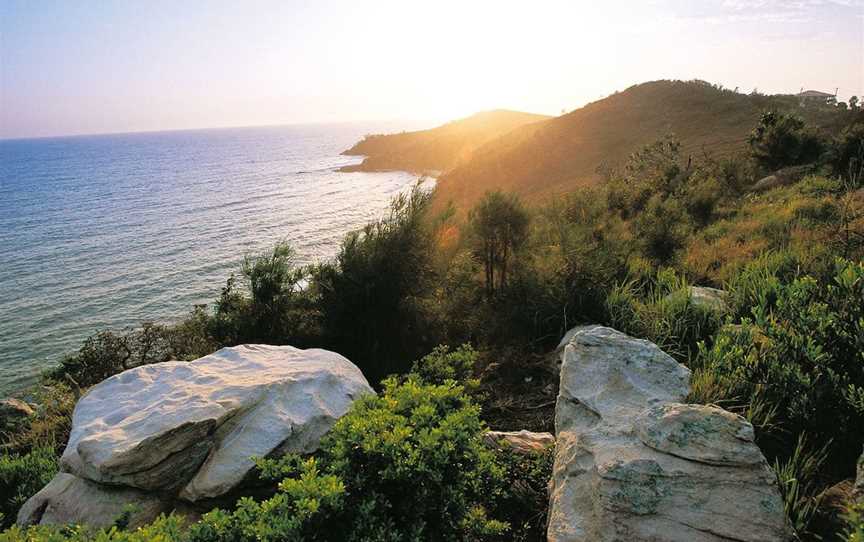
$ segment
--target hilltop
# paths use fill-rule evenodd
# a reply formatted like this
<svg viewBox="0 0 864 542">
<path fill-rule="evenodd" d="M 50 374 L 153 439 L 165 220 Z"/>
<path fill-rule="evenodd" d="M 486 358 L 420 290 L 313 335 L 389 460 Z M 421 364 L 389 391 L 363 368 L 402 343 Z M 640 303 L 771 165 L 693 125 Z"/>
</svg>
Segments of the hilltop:
<svg viewBox="0 0 864 542">
<path fill-rule="evenodd" d="M 546 116 L 506 110 L 491 110 L 454 121 L 432 129 L 394 134 L 379 134 L 369 135 L 341 154 L 355 156 L 361 155 L 366 157 L 360 165 L 342 167 L 341 171 L 375 171 L 404 170 L 422 174 L 449 170 L 470 157 L 473 151 L 484 144 L 515 129 L 551 118 Z"/>
<path fill-rule="evenodd" d="M 470 157 L 439 177 L 435 198 L 439 208 L 449 202 L 464 210 L 473 205 L 487 191 L 497 189 L 515 193 L 532 203 L 603 179 L 603 172 L 618 167 L 637 149 L 666 135 L 673 135 L 682 143 L 682 155 L 697 157 L 709 150 L 714 157 L 733 154 L 745 149 L 747 136 L 764 110 L 795 111 L 811 124 L 823 127 L 837 117 L 827 108 L 800 108 L 796 97 L 742 94 L 700 81 L 656 81 L 636 85 L 564 115 L 515 129 L 487 143 L 473 152 Z"/>
</svg>

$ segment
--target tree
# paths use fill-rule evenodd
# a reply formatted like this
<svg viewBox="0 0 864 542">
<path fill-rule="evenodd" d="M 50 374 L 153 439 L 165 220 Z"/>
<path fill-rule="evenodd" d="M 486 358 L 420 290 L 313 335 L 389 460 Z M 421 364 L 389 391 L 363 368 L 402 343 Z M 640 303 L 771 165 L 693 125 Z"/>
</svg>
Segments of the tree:
<svg viewBox="0 0 864 542">
<path fill-rule="evenodd" d="M 435 232 L 426 219 L 431 194 L 418 185 L 408 194 L 401 194 L 392 201 L 389 215 L 345 237 L 335 263 L 320 264 L 313 272 L 311 288 L 318 297 L 323 326 L 324 344 L 349 358 L 361 368 L 368 379 L 375 384 L 388 374 L 408 372 L 410 366 L 405 360 L 415 359 L 437 343 L 426 302 L 437 282 L 432 260 Z"/>
<path fill-rule="evenodd" d="M 468 216 L 474 255 L 484 263 L 486 292 L 490 297 L 495 294 L 496 289 L 501 289 L 506 285 L 511 259 L 527 239 L 529 220 L 529 215 L 516 195 L 506 195 L 499 191 L 487 193 Z"/>
<path fill-rule="evenodd" d="M 849 100 L 848 99 L 849 107 L 849 108 L 853 110 L 857 110 L 859 106 L 859 98 L 856 96 L 851 96 Z"/>
<path fill-rule="evenodd" d="M 770 170 L 776 170 L 784 167 L 812 163 L 818 159 L 823 149 L 824 143 L 819 135 L 807 128 L 803 120 L 796 116 L 777 113 L 770 111 L 763 114 L 759 123 L 750 134 L 748 139 L 752 155 L 759 164 Z"/>
<path fill-rule="evenodd" d="M 241 272 L 244 283 L 239 289 L 235 275 L 229 278 L 216 303 L 214 317 L 211 322 L 211 333 L 220 344 L 231 345 L 244 343 L 293 344 L 302 343 L 309 326 L 304 315 L 305 296 L 299 284 L 305 278 L 306 270 L 295 267 L 295 252 L 286 242 L 280 242 L 270 251 L 257 255 L 244 257 Z"/>
</svg>

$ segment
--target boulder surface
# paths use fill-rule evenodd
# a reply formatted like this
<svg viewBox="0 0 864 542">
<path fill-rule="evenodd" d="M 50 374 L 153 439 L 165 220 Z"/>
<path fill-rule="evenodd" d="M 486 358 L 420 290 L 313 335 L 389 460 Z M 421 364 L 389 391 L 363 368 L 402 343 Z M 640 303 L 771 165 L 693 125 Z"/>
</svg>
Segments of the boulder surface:
<svg viewBox="0 0 864 542">
<path fill-rule="evenodd" d="M 740 417 L 716 407 L 683 403 L 689 391 L 690 371 L 648 341 L 635 339 L 612 329 L 599 326 L 585 326 L 572 331 L 562 351 L 561 383 L 556 408 L 556 452 L 550 491 L 548 540 L 558 542 L 619 542 L 646 541 L 659 542 L 780 541 L 788 539 L 782 502 L 774 476 L 753 440 L 753 427 Z"/>
<path fill-rule="evenodd" d="M 60 461 L 63 473 L 50 484 L 25 507 L 52 511 L 39 516 L 46 521 L 52 517 L 78 517 L 74 503 L 101 502 L 96 490 L 123 489 L 114 500 L 159 494 L 163 500 L 179 498 L 189 502 L 217 498 L 242 488 L 254 467 L 253 457 L 273 457 L 289 452 L 311 452 L 357 397 L 374 392 L 359 369 L 340 354 L 320 349 L 303 350 L 288 346 L 244 345 L 225 349 L 191 362 L 168 362 L 133 368 L 97 384 L 80 399 L 74 410 L 70 438 Z M 99 515 L 82 519 L 95 522 Z M 80 498 L 65 497 L 80 494 Z"/>
<path fill-rule="evenodd" d="M 26 502 L 19 511 L 16 522 L 22 526 L 37 524 L 63 525 L 68 524 L 86 524 L 98 528 L 111 526 L 128 509 L 128 527 L 133 529 L 153 521 L 161 514 L 172 511 L 172 507 L 158 496 L 130 488 L 108 487 L 80 478 L 71 474 L 60 472 L 44 488 Z"/>
</svg>

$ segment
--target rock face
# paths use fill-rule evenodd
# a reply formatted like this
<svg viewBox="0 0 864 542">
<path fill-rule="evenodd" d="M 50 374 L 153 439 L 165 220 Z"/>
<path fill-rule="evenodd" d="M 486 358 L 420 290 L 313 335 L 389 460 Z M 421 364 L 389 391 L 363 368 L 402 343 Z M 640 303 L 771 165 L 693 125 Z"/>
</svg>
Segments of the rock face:
<svg viewBox="0 0 864 542">
<path fill-rule="evenodd" d="M 522 454 L 527 454 L 540 452 L 555 445 L 555 437 L 551 433 L 541 432 L 533 432 L 525 430 L 511 432 L 493 431 L 487 432 L 484 436 L 485 443 L 492 447 L 505 447 Z"/>
<path fill-rule="evenodd" d="M 112 525 L 121 515 L 127 506 L 131 506 L 131 513 L 128 519 L 128 527 L 134 528 L 153 521 L 160 513 L 172 511 L 172 507 L 158 496 L 129 488 L 113 488 L 103 486 L 67 473 L 58 473 L 52 481 L 24 504 L 17 517 L 18 524 L 22 526 L 36 524 L 86 524 L 96 527 L 106 527 Z"/>
<path fill-rule="evenodd" d="M 169 362 L 138 367 L 114 376 L 91 388 L 76 405 L 69 441 L 61 459 L 61 470 L 80 479 L 98 483 L 100 488 L 117 487 L 179 497 L 190 502 L 215 498 L 235 490 L 245 481 L 255 465 L 251 458 L 275 456 L 288 452 L 314 452 L 320 440 L 358 397 L 374 392 L 358 368 L 339 354 L 319 349 L 302 350 L 287 346 L 246 345 L 224 349 L 192 362 Z M 45 487 L 55 489 L 43 495 L 50 511 L 62 506 L 55 488 L 70 484 L 64 476 Z"/>
<path fill-rule="evenodd" d="M 589 326 L 572 330 L 562 350 L 561 384 L 556 409 L 556 453 L 550 490 L 548 540 L 558 542 L 634 542 L 709 542 L 730 541 L 767 542 L 787 540 L 783 505 L 773 475 L 753 439 L 753 427 L 742 418 L 713 406 L 682 404 L 689 391 L 690 372 L 648 341 L 634 339 L 610 328 Z"/>
</svg>

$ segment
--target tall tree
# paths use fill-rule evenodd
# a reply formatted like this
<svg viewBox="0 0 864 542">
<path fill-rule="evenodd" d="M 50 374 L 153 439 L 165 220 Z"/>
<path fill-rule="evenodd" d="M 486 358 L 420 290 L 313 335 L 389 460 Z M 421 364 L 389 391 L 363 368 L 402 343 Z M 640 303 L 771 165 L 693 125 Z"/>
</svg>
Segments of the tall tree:
<svg viewBox="0 0 864 542">
<path fill-rule="evenodd" d="M 469 223 L 474 255 L 484 263 L 486 292 L 490 297 L 506 285 L 510 264 L 513 256 L 527 239 L 529 220 L 528 214 L 518 197 L 497 191 L 487 193 L 484 197 L 469 214 Z"/>
</svg>

